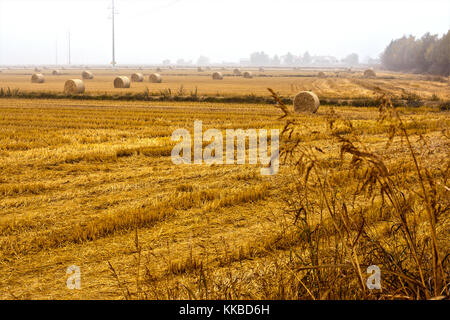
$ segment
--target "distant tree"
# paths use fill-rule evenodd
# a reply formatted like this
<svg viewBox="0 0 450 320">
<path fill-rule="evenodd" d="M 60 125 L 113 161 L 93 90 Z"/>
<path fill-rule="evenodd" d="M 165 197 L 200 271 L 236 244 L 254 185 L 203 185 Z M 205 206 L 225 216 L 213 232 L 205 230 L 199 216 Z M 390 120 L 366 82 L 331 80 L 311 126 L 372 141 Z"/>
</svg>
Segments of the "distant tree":
<svg viewBox="0 0 450 320">
<path fill-rule="evenodd" d="M 281 61 L 279 57 L 277 56 L 279 55 L 274 55 L 272 59 L 271 60 L 270 64 L 275 65 L 280 65 Z"/>
<path fill-rule="evenodd" d="M 283 63 L 287 65 L 293 65 L 296 58 L 296 57 L 289 52 L 284 56 L 282 57 Z"/>
<path fill-rule="evenodd" d="M 197 65 L 204 65 L 202 66 L 209 65 L 210 63 L 210 59 L 208 57 L 204 56 L 200 56 L 197 61 Z"/>
<path fill-rule="evenodd" d="M 308 52 L 309 51 L 306 51 L 303 56 L 302 62 L 304 63 L 302 64 L 306 64 L 306 65 L 311 63 L 312 62 L 312 58 Z"/>
<path fill-rule="evenodd" d="M 270 58 L 267 54 L 262 51 L 260 52 L 255 52 L 250 55 L 250 63 L 253 65 L 269 65 L 270 63 Z"/>
<path fill-rule="evenodd" d="M 428 56 L 428 60 L 431 64 L 427 72 L 434 74 L 438 74 L 446 76 L 450 76 L 450 29 L 441 39 L 437 41 L 430 47 Z"/>
<path fill-rule="evenodd" d="M 390 70 L 399 71 L 427 73 L 437 74 L 447 76 L 450 74 L 450 30 L 441 39 L 436 35 L 432 35 L 427 33 L 419 39 L 412 36 L 407 37 L 405 36 L 396 40 L 392 40 L 386 48 L 381 56 L 381 61 L 384 67 Z"/>
<path fill-rule="evenodd" d="M 295 57 L 294 64 L 297 65 L 302 65 L 303 63 L 303 58 L 301 54 L 299 54 L 299 55 Z"/>
<path fill-rule="evenodd" d="M 359 63 L 359 56 L 355 53 L 353 53 L 348 55 L 340 61 L 348 65 L 358 65 Z"/>
</svg>

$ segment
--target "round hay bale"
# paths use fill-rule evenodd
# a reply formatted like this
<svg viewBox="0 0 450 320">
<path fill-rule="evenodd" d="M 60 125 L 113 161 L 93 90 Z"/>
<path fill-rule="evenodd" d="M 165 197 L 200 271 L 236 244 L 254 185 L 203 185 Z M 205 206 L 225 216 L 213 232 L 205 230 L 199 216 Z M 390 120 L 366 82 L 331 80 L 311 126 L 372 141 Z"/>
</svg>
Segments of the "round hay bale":
<svg viewBox="0 0 450 320">
<path fill-rule="evenodd" d="M 85 85 L 83 81 L 79 79 L 72 79 L 66 81 L 64 87 L 64 92 L 67 94 L 77 94 L 84 93 L 85 91 Z"/>
<path fill-rule="evenodd" d="M 204 71 L 202 67 L 198 67 L 197 70 L 199 72 L 203 72 Z"/>
<path fill-rule="evenodd" d="M 41 69 L 37 67 L 35 67 L 34 70 L 35 72 L 40 73 L 41 71 Z"/>
<path fill-rule="evenodd" d="M 367 78 L 371 78 L 376 77 L 376 72 L 375 74 L 374 70 L 370 69 L 368 69 L 364 71 L 364 77 Z"/>
<path fill-rule="evenodd" d="M 149 81 L 152 83 L 160 83 L 162 82 L 162 78 L 160 74 L 156 73 L 154 73 L 149 76 Z"/>
<path fill-rule="evenodd" d="M 314 113 L 318 110 L 320 103 L 319 99 L 316 94 L 310 91 L 300 91 L 295 97 L 293 103 L 295 112 L 305 112 Z"/>
<path fill-rule="evenodd" d="M 114 79 L 114 88 L 130 88 L 130 81 L 128 77 L 124 76 L 119 76 Z"/>
<path fill-rule="evenodd" d="M 233 74 L 236 76 L 241 76 L 242 74 L 239 68 L 235 68 L 233 71 Z"/>
<path fill-rule="evenodd" d="M 94 74 L 93 76 L 92 72 L 85 70 L 82 73 L 82 78 L 86 80 L 91 79 L 95 78 L 94 77 Z"/>
<path fill-rule="evenodd" d="M 326 74 L 324 72 L 320 71 L 320 73 L 319 71 L 317 76 L 320 78 L 325 78 L 326 76 Z"/>
<path fill-rule="evenodd" d="M 58 70 L 53 70 L 52 73 L 52 75 L 59 75 L 62 73 Z"/>
<path fill-rule="evenodd" d="M 249 78 L 247 79 L 253 78 L 253 76 L 251 72 L 249 71 L 245 71 L 244 73 L 243 71 L 243 77 L 245 78 Z"/>
<path fill-rule="evenodd" d="M 260 67 L 259 70 L 259 72 L 263 72 L 266 70 L 262 67 Z"/>
<path fill-rule="evenodd" d="M 156 72 L 161 72 L 162 70 L 162 69 L 158 67 L 157 69 L 156 67 Z"/>
<path fill-rule="evenodd" d="M 34 73 L 31 78 L 31 82 L 34 83 L 44 83 L 45 81 L 44 75 L 40 73 Z"/>
<path fill-rule="evenodd" d="M 223 76 L 221 72 L 216 72 L 218 71 L 214 72 L 213 71 L 212 78 L 214 80 L 222 80 L 223 78 Z"/>
<path fill-rule="evenodd" d="M 134 82 L 143 82 L 144 78 L 144 75 L 141 73 L 133 73 L 131 76 L 131 81 Z"/>
</svg>

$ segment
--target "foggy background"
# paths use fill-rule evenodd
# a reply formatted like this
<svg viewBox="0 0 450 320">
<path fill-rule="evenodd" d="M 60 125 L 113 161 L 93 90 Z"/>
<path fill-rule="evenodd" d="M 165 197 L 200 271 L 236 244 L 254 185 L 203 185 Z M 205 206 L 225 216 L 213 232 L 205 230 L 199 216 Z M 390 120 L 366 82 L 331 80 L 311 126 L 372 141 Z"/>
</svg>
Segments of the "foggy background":
<svg viewBox="0 0 450 320">
<path fill-rule="evenodd" d="M 208 57 L 211 63 L 236 62 L 243 58 L 247 59 L 254 51 L 263 51 L 271 56 L 284 55 L 288 52 L 298 55 L 307 51 L 312 55 L 331 55 L 340 59 L 353 52 L 358 54 L 360 62 L 366 61 L 368 57 L 377 58 L 391 40 L 409 34 L 420 37 L 427 32 L 442 35 L 450 28 L 450 0 L 417 1 L 411 0 L 320 0 L 310 1 L 286 0 L 115 0 L 116 12 L 116 60 L 118 64 L 157 64 L 168 58 L 173 63 L 180 59 L 196 63 L 200 56 Z M 111 0 L 0 0 L 0 65 L 29 64 L 68 64 L 68 31 L 71 35 L 71 64 L 108 64 L 112 61 L 111 42 Z"/>
</svg>

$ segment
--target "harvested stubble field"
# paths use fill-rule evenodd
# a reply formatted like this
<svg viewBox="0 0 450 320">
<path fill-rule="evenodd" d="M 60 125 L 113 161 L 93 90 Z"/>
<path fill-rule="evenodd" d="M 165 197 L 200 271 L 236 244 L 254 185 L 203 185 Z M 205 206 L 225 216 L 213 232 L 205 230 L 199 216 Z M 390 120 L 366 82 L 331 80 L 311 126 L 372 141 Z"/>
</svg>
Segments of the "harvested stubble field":
<svg viewBox="0 0 450 320">
<path fill-rule="evenodd" d="M 269 97 L 267 86 L 287 97 L 301 90 L 313 90 L 321 97 L 346 98 L 373 97 L 383 91 L 394 97 L 409 93 L 415 94 L 425 101 L 425 106 L 414 108 L 398 108 L 402 121 L 395 118 L 384 99 L 383 108 L 321 106 L 316 114 L 284 115 L 282 109 L 265 104 L 47 99 L 0 98 L 0 298 L 13 299 L 174 299 L 187 298 L 210 299 L 391 299 L 427 298 L 448 294 L 443 289 L 449 282 L 450 223 L 449 214 L 449 113 L 426 103 L 430 99 L 449 100 L 448 83 L 424 80 L 421 76 L 377 73 L 377 79 L 364 79 L 353 73 L 343 77 L 318 78 L 315 71 L 252 70 L 254 79 L 231 76 L 232 70 L 221 70 L 225 80 L 213 81 L 209 73 L 186 70 L 162 70 L 163 83 L 148 83 L 148 74 L 155 70 L 142 70 L 146 77 L 143 83 L 133 82 L 130 89 L 114 89 L 112 81 L 117 74 L 129 76 L 137 70 L 113 71 L 92 70 L 96 78 L 85 81 L 87 94 L 171 90 L 198 90 L 198 94 L 229 96 L 251 94 Z M 203 121 L 203 133 L 208 129 L 281 129 L 281 167 L 277 175 L 261 176 L 260 165 L 173 165 L 171 133 L 176 129 L 185 128 L 192 132 L 195 119 Z M 81 70 L 62 70 L 62 75 L 53 76 L 47 71 L 45 84 L 31 84 L 31 71 L 6 70 L 0 74 L 0 87 L 24 91 L 61 92 L 66 79 L 80 77 Z M 383 290 L 370 291 L 361 284 L 366 277 L 366 267 L 373 264 L 381 266 Z M 66 268 L 72 265 L 81 267 L 82 290 L 68 290 Z M 418 159 L 419 175 L 414 161 Z"/>
<path fill-rule="evenodd" d="M 94 75 L 94 79 L 85 81 L 87 95 L 110 94 L 141 93 L 147 90 L 153 95 L 167 94 L 169 88 L 172 94 L 181 96 L 194 94 L 208 96 L 243 96 L 247 95 L 266 96 L 268 86 L 283 96 L 291 96 L 299 91 L 313 91 L 322 99 L 344 99 L 371 98 L 381 90 L 390 93 L 394 99 L 413 94 L 425 101 L 435 99 L 446 101 L 450 100 L 449 79 L 388 72 L 377 72 L 377 78 L 369 79 L 363 78 L 363 70 L 348 72 L 336 70 L 325 70 L 326 78 L 317 77 L 317 70 L 297 70 L 267 69 L 263 72 L 256 69 L 248 69 L 255 76 L 251 79 L 247 79 L 241 76 L 233 76 L 231 67 L 226 70 L 216 69 L 204 72 L 198 72 L 194 69 L 163 69 L 160 73 L 163 79 L 161 83 L 149 83 L 148 75 L 156 71 L 151 69 L 137 70 L 133 69 L 107 70 L 90 70 Z M 76 78 L 81 78 L 81 70 L 72 69 L 62 70 L 60 75 L 52 75 L 52 70 L 44 70 L 45 83 L 37 84 L 30 81 L 33 70 L 12 70 L 3 70 L 0 74 L 0 88 L 19 89 L 24 92 L 33 92 L 62 93 L 65 80 Z M 145 78 L 143 82 L 133 82 L 130 89 L 115 89 L 112 82 L 117 75 L 130 76 L 136 72 L 144 73 Z M 224 79 L 219 81 L 212 81 L 212 75 L 213 71 L 219 71 L 224 75 Z"/>
<path fill-rule="evenodd" d="M 172 147 L 171 134 L 177 127 L 192 130 L 194 120 L 202 120 L 204 129 L 263 128 L 283 128 L 286 119 L 279 119 L 281 112 L 271 105 L 183 103 L 156 103 L 99 101 L 0 99 L 0 299 L 116 299 L 129 298 L 174 299 L 185 298 L 220 299 L 403 298 L 415 298 L 416 268 L 401 249 L 405 241 L 391 229 L 399 223 L 394 209 L 376 197 L 370 204 L 358 199 L 348 211 L 361 210 L 373 239 L 379 239 L 393 260 L 402 259 L 405 276 L 414 278 L 414 282 L 403 281 L 398 292 L 389 287 L 397 284 L 394 276 L 384 281 L 385 291 L 375 293 L 358 289 L 358 273 L 345 267 L 354 261 L 330 230 L 332 226 L 321 203 L 309 204 L 311 217 L 291 212 L 293 202 L 303 200 L 297 169 L 287 161 L 275 176 L 261 176 L 259 165 L 173 165 L 170 156 Z M 403 138 L 394 137 L 388 150 L 385 146 L 389 126 L 377 121 L 380 112 L 375 108 L 321 107 L 316 115 L 300 115 L 293 117 L 300 123 L 294 140 L 319 151 L 317 161 L 326 165 L 335 186 L 333 201 L 357 197 L 353 190 L 359 184 L 357 175 L 347 174 L 350 164 L 339 164 L 341 142 L 331 138 L 329 125 L 334 122 L 334 134 L 359 138 L 358 144 L 378 153 L 389 167 L 390 175 L 415 192 L 406 194 L 413 207 L 407 222 L 414 223 L 414 240 L 423 251 L 419 263 L 430 271 L 426 217 L 419 200 L 420 188 Z M 422 164 L 437 182 L 437 194 L 445 196 L 440 205 L 448 205 L 449 115 L 432 108 L 400 109 L 405 125 Z M 437 235 L 441 257 L 450 251 L 448 206 L 439 217 Z M 377 262 L 390 271 L 393 267 L 366 249 L 367 242 L 356 251 L 361 267 Z M 74 264 L 81 268 L 82 290 L 69 290 L 66 286 L 66 268 Z M 437 295 L 432 289 L 418 288 L 422 297 Z M 319 202 L 321 189 L 315 184 L 310 194 Z M 319 225 L 325 230 L 320 234 L 306 232 Z M 331 263 L 337 268 L 327 272 L 317 270 Z M 444 271 L 448 276 L 448 262 L 444 261 Z"/>
</svg>

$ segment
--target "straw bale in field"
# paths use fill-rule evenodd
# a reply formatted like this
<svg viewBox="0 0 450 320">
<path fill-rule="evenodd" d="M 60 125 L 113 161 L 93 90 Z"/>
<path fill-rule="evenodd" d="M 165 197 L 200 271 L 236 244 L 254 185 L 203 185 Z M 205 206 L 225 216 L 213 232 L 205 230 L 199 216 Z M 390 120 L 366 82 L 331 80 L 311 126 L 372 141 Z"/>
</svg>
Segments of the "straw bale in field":
<svg viewBox="0 0 450 320">
<path fill-rule="evenodd" d="M 243 72 L 243 77 L 246 78 L 253 78 L 253 76 L 251 72 L 250 71 L 247 71 Z"/>
<path fill-rule="evenodd" d="M 144 75 L 141 73 L 133 73 L 131 76 L 131 81 L 134 82 L 143 82 L 144 78 Z"/>
<path fill-rule="evenodd" d="M 162 82 L 162 78 L 160 74 L 156 73 L 154 73 L 149 76 L 149 81 L 153 83 L 160 83 Z"/>
<path fill-rule="evenodd" d="M 114 79 L 114 88 L 130 88 L 130 81 L 128 77 L 124 76 L 119 76 Z"/>
<path fill-rule="evenodd" d="M 64 87 L 64 92 L 67 94 L 77 94 L 84 93 L 85 89 L 85 85 L 83 81 L 79 79 L 72 79 L 66 81 Z"/>
<path fill-rule="evenodd" d="M 44 83 L 45 81 L 44 75 L 40 73 L 34 73 L 31 78 L 31 82 L 34 83 Z"/>
<path fill-rule="evenodd" d="M 300 91 L 295 97 L 293 103 L 295 112 L 305 112 L 314 113 L 318 110 L 320 103 L 319 99 L 316 94 L 310 91 Z"/>
<path fill-rule="evenodd" d="M 364 76 L 365 78 L 369 78 L 376 77 L 376 72 L 375 74 L 374 70 L 370 69 L 368 69 L 364 71 Z"/>
<path fill-rule="evenodd" d="M 85 70 L 82 73 L 82 78 L 85 79 L 92 79 L 94 78 L 94 74 L 93 76 L 92 72 Z"/>
<path fill-rule="evenodd" d="M 223 78 L 223 77 L 222 73 L 216 71 L 216 73 L 215 71 L 212 75 L 212 79 L 215 80 L 222 80 Z"/>
</svg>

